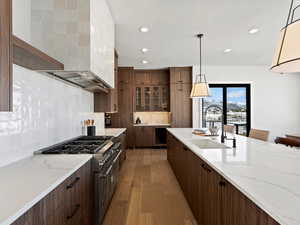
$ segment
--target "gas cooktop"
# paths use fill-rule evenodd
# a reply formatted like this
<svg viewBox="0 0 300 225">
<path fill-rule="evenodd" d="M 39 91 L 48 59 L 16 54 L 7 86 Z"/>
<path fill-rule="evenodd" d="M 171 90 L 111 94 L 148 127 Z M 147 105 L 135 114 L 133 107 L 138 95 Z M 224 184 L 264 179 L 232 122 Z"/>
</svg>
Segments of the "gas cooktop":
<svg viewBox="0 0 300 225">
<path fill-rule="evenodd" d="M 84 136 L 77 139 L 67 142 L 66 143 L 54 146 L 41 151 L 40 153 L 43 154 L 95 154 L 105 147 L 107 144 L 113 140 L 113 136 L 95 136 L 91 137 L 87 136 Z"/>
</svg>

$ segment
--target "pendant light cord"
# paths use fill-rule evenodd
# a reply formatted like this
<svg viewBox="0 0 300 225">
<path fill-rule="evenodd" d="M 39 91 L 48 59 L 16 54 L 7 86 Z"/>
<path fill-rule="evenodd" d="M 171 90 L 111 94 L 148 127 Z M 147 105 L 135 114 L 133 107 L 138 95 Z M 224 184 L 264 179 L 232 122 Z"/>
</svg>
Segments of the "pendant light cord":
<svg viewBox="0 0 300 225">
<path fill-rule="evenodd" d="M 202 82 L 202 41 L 201 40 L 203 36 L 203 34 L 199 34 L 197 35 L 199 39 L 200 46 L 199 50 L 200 48 L 200 82 Z"/>
</svg>

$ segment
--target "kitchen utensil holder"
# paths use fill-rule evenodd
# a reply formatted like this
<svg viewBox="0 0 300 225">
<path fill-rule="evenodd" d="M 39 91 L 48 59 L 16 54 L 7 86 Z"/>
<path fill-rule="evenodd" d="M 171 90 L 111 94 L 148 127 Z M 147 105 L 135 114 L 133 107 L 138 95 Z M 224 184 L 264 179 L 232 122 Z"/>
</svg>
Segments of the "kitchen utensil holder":
<svg viewBox="0 0 300 225">
<path fill-rule="evenodd" d="M 88 126 L 87 129 L 87 136 L 96 136 L 96 127 L 94 126 Z"/>
</svg>

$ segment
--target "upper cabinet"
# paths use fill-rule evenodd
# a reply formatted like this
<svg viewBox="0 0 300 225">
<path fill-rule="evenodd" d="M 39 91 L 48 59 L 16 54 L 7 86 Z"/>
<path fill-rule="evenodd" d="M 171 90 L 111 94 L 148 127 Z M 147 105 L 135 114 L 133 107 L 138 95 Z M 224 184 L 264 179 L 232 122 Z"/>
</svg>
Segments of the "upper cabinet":
<svg viewBox="0 0 300 225">
<path fill-rule="evenodd" d="M 25 0 L 21 1 L 17 0 L 13 0 L 13 31 L 16 36 L 47 55 L 64 65 L 64 71 L 69 72 L 63 74 L 69 76 L 71 71 L 81 72 L 81 75 L 92 75 L 110 87 L 114 87 L 114 56 L 115 34 L 115 27 L 113 19 L 106 0 Z M 46 71 L 59 70 L 59 69 L 48 68 L 36 69 Z"/>
</svg>

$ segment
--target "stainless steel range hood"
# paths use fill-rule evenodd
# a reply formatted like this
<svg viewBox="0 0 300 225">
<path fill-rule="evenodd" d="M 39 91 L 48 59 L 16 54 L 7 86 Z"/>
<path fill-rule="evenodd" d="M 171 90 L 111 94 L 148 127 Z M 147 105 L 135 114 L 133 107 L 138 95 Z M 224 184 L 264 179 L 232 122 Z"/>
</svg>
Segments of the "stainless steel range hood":
<svg viewBox="0 0 300 225">
<path fill-rule="evenodd" d="M 72 84 L 80 87 L 88 91 L 93 92 L 103 92 L 108 93 L 108 89 L 111 88 L 108 84 L 101 79 L 92 72 L 90 71 L 63 71 L 65 70 L 49 71 L 42 70 L 38 72 L 41 72 L 50 75 L 63 80 Z"/>
</svg>

